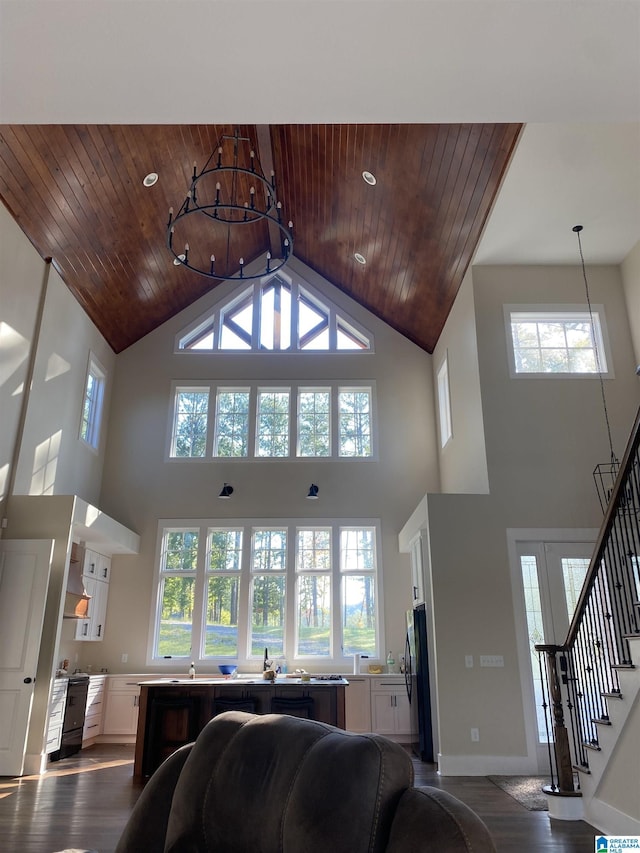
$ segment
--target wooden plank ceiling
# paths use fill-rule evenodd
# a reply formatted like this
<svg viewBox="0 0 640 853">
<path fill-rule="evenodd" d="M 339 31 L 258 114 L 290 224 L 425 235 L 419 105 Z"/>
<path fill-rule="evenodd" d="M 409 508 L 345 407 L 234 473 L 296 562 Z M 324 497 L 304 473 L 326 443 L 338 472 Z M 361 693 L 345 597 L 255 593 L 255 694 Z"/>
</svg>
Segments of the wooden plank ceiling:
<svg viewBox="0 0 640 853">
<path fill-rule="evenodd" d="M 115 351 L 122 351 L 219 283 L 175 264 L 166 246 L 166 226 L 169 206 L 179 209 L 188 188 L 194 163 L 201 169 L 223 134 L 249 136 L 264 168 L 272 157 L 286 219 L 293 220 L 295 233 L 294 255 L 426 351 L 432 352 L 469 264 L 521 130 L 520 124 L 423 125 L 274 125 L 269 128 L 219 126 L 0 126 L 0 197 L 43 259 L 50 257 L 59 274 Z M 269 249 L 269 229 L 233 228 L 238 234 L 229 250 L 231 266 L 242 256 L 246 264 Z M 147 189 L 141 182 L 149 172 L 158 172 L 159 182 Z M 376 186 L 367 185 L 361 176 L 365 169 L 376 175 Z M 205 245 L 223 265 L 225 252 Z M 357 251 L 367 259 L 363 266 L 353 258 Z M 191 252 L 200 241 L 192 239 Z"/>
</svg>

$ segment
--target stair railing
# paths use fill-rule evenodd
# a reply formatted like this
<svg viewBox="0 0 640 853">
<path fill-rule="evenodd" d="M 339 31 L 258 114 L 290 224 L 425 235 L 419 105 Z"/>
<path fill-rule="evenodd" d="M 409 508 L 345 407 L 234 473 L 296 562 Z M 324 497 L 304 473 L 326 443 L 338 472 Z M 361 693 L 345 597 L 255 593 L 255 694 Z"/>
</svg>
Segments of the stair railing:
<svg viewBox="0 0 640 853">
<path fill-rule="evenodd" d="M 550 755 L 550 791 L 561 794 L 574 794 L 580 786 L 573 769 L 589 771 L 589 751 L 599 749 L 598 727 L 609 723 L 607 702 L 620 697 L 618 670 L 632 667 L 628 636 L 640 634 L 640 414 L 639 410 L 609 501 L 590 564 L 565 642 L 561 645 L 536 645 L 536 649 L 546 660 L 546 666 L 540 668 L 544 679 L 544 708 L 552 733 L 554 748 Z"/>
</svg>

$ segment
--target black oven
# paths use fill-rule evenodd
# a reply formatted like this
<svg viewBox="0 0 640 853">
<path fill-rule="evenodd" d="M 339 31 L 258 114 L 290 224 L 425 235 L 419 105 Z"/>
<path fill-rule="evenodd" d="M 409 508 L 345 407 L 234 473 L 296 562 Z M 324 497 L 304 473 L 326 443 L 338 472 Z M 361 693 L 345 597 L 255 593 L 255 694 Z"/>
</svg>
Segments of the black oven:
<svg viewBox="0 0 640 853">
<path fill-rule="evenodd" d="M 69 678 L 63 723 L 61 747 L 50 755 L 50 761 L 56 761 L 77 753 L 82 748 L 82 743 L 89 679 L 88 675 L 74 675 Z"/>
</svg>

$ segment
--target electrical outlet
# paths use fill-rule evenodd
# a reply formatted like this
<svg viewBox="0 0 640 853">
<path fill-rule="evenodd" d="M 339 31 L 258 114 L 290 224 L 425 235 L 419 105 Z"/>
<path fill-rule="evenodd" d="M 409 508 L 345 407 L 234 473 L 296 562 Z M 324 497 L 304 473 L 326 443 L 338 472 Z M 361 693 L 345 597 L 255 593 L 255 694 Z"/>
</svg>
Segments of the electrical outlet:
<svg viewBox="0 0 640 853">
<path fill-rule="evenodd" d="M 471 736 L 471 741 L 474 742 L 479 742 L 480 738 L 479 733 L 479 729 L 477 728 L 471 728 L 470 732 Z"/>
<path fill-rule="evenodd" d="M 466 655 L 465 658 L 465 667 L 468 668 L 473 668 L 474 664 L 474 660 L 472 655 Z"/>
<path fill-rule="evenodd" d="M 127 663 L 128 661 L 128 655 L 127 653 L 123 653 L 121 656 L 121 662 L 123 663 Z"/>
</svg>

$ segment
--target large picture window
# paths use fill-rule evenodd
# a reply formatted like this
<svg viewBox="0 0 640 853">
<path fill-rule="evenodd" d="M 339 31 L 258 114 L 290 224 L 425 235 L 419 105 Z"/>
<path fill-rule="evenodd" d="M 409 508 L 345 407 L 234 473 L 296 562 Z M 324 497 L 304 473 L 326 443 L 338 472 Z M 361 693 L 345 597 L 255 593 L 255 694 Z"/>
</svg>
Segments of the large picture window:
<svg viewBox="0 0 640 853">
<path fill-rule="evenodd" d="M 374 385 L 347 385 L 343 383 L 328 383 L 317 386 L 293 383 L 287 387 L 267 387 L 254 383 L 244 388 L 204 383 L 199 385 L 176 385 L 172 396 L 171 429 L 168 457 L 177 459 L 246 458 L 332 457 L 370 459 L 376 456 L 374 404 Z M 209 401 L 215 399 L 215 408 Z"/>
<path fill-rule="evenodd" d="M 148 662 L 175 668 L 175 660 L 253 664 L 263 660 L 266 648 L 270 658 L 280 662 L 314 662 L 326 666 L 340 663 L 357 652 L 377 659 L 380 655 L 379 568 L 379 526 L 377 522 L 345 524 L 338 522 L 308 523 L 304 521 L 280 521 L 235 523 L 201 522 L 182 525 L 161 522 L 159 534 L 157 582 Z"/>
</svg>

